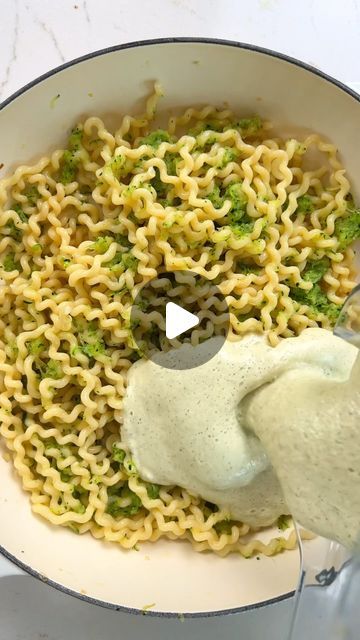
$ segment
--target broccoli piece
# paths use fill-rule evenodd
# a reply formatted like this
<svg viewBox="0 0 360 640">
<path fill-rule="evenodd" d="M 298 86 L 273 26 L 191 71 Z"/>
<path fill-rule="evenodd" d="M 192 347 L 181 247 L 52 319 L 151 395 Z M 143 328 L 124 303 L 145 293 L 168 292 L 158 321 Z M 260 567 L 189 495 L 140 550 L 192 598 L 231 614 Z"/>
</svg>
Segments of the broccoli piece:
<svg viewBox="0 0 360 640">
<path fill-rule="evenodd" d="M 137 514 L 142 507 L 142 503 L 139 497 L 126 486 L 121 491 L 120 497 L 115 495 L 110 495 L 108 501 L 106 509 L 106 513 L 107 513 L 117 519 L 120 516 L 132 516 Z M 124 507 L 120 505 L 124 498 L 130 499 L 130 504 Z"/>
<path fill-rule="evenodd" d="M 22 238 L 22 230 L 17 227 L 12 219 L 9 219 L 6 223 L 4 228 L 7 235 L 13 239 L 17 242 L 20 242 Z"/>
<path fill-rule="evenodd" d="M 36 243 L 31 246 L 31 251 L 32 251 L 34 255 L 40 255 L 42 252 L 42 245 L 38 243 Z"/>
<path fill-rule="evenodd" d="M 106 352 L 105 346 L 103 341 L 99 340 L 98 342 L 91 344 L 87 344 L 89 343 L 83 344 L 80 348 L 81 352 L 89 358 L 95 358 L 100 355 L 104 355 Z"/>
<path fill-rule="evenodd" d="M 240 222 L 234 224 L 230 224 L 230 228 L 233 233 L 236 237 L 243 237 L 252 233 L 254 228 L 255 223 L 255 219 L 250 218 L 246 213 L 244 217 Z"/>
<path fill-rule="evenodd" d="M 73 475 L 71 472 L 71 470 L 67 468 L 67 469 L 62 470 L 60 471 L 60 475 L 62 482 L 67 483 L 72 479 Z"/>
<path fill-rule="evenodd" d="M 155 189 L 158 198 L 166 198 L 168 193 L 170 187 L 172 186 L 162 182 L 162 181 L 160 177 L 160 172 L 158 168 L 155 168 L 155 175 L 151 182 L 152 187 Z"/>
<path fill-rule="evenodd" d="M 166 168 L 168 175 L 177 175 L 176 170 L 177 161 L 178 161 L 182 158 L 178 154 L 172 153 L 167 152 L 164 156 L 164 160 L 166 167 Z"/>
<path fill-rule="evenodd" d="M 128 269 L 135 271 L 137 266 L 138 260 L 131 252 L 130 252 L 123 254 L 123 263 L 125 268 Z"/>
<path fill-rule="evenodd" d="M 130 269 L 134 271 L 136 270 L 136 266 L 139 260 L 130 252 L 116 252 L 116 253 L 113 259 L 103 265 L 111 269 L 115 269 L 118 265 L 126 269 Z"/>
<path fill-rule="evenodd" d="M 76 179 L 78 166 L 79 162 L 79 158 L 76 156 L 74 151 L 69 150 L 65 150 L 62 157 L 61 168 L 59 179 L 60 182 L 65 185 L 71 183 Z"/>
<path fill-rule="evenodd" d="M 113 444 L 112 449 L 112 459 L 114 462 L 123 463 L 124 459 L 125 459 L 126 453 L 123 449 L 119 448 L 116 444 Z"/>
<path fill-rule="evenodd" d="M 218 535 L 225 534 L 231 534 L 232 530 L 233 525 L 234 526 L 235 522 L 229 519 L 228 519 L 217 522 L 214 526 L 214 528 Z"/>
<path fill-rule="evenodd" d="M 16 203 L 11 206 L 11 209 L 17 213 L 21 222 L 26 223 L 28 222 L 28 217 L 23 210 L 20 204 Z"/>
<path fill-rule="evenodd" d="M 111 244 L 114 240 L 112 237 L 108 236 L 101 236 L 97 238 L 97 240 L 91 245 L 91 249 L 95 251 L 97 253 L 103 254 L 107 251 Z"/>
<path fill-rule="evenodd" d="M 60 363 L 58 361 L 52 360 L 50 359 L 45 366 L 41 366 L 41 374 L 42 378 L 51 378 L 57 380 L 62 378 L 64 374 L 63 373 Z"/>
<path fill-rule="evenodd" d="M 223 205 L 224 201 L 224 197 L 220 195 L 220 189 L 218 185 L 215 185 L 213 189 L 206 197 L 206 198 L 210 200 L 214 207 L 215 208 L 221 208 Z"/>
<path fill-rule="evenodd" d="M 247 198 L 242 189 L 241 183 L 233 183 L 226 188 L 225 195 L 225 199 L 230 199 L 231 203 L 231 207 L 228 216 L 230 224 L 237 224 L 243 219 L 246 214 L 247 208 Z"/>
<path fill-rule="evenodd" d="M 171 142 L 171 138 L 169 133 L 164 130 L 160 129 L 155 131 L 154 131 L 145 137 L 140 139 L 140 145 L 144 144 L 152 147 L 157 150 L 161 143 L 166 142 Z"/>
<path fill-rule="evenodd" d="M 36 356 L 39 356 L 45 350 L 46 346 L 44 339 L 42 337 L 32 340 L 27 343 L 27 347 L 29 354 Z"/>
<path fill-rule="evenodd" d="M 311 198 L 307 195 L 302 195 L 304 196 L 300 196 L 297 200 L 297 207 L 296 211 L 299 213 L 309 214 L 313 212 L 315 208 L 315 206 Z"/>
<path fill-rule="evenodd" d="M 116 252 L 113 258 L 109 261 L 105 263 L 102 265 L 110 269 L 113 269 L 120 265 L 122 265 L 122 262 L 123 252 Z"/>
<path fill-rule="evenodd" d="M 221 169 L 227 166 L 227 164 L 236 160 L 238 156 L 238 152 L 236 148 L 230 147 L 225 147 L 224 153 L 220 162 L 219 167 Z"/>
<path fill-rule="evenodd" d="M 114 238 L 117 243 L 118 244 L 123 247 L 128 248 L 132 248 L 133 245 L 132 244 L 129 240 L 127 236 L 122 234 L 115 234 Z"/>
<path fill-rule="evenodd" d="M 322 313 L 326 315 L 331 322 L 335 323 L 338 317 L 342 307 L 342 305 L 337 305 L 329 301 L 326 293 L 322 290 L 320 285 L 317 282 L 308 292 L 298 287 L 290 287 L 290 295 L 292 299 L 301 304 L 309 306 L 314 314 Z"/>
<path fill-rule="evenodd" d="M 12 252 L 6 255 L 3 262 L 3 266 L 5 271 L 7 272 L 11 272 L 15 270 L 21 271 L 20 270 L 20 264 L 19 262 L 15 260 L 15 254 Z"/>
<path fill-rule="evenodd" d="M 328 270 L 330 266 L 330 262 L 329 258 L 325 257 L 321 259 L 314 261 L 309 261 L 306 266 L 306 267 L 302 273 L 302 278 L 306 281 L 312 282 L 314 284 L 320 281 L 324 276 Z"/>
<path fill-rule="evenodd" d="M 205 131 L 223 132 L 224 127 L 224 123 L 220 121 L 214 120 L 209 121 L 205 122 L 200 120 L 188 131 L 188 135 L 196 138 L 199 135 Z"/>
<path fill-rule="evenodd" d="M 128 175 L 134 168 L 134 164 L 132 160 L 126 157 L 121 155 L 117 155 L 107 165 L 111 170 L 115 178 L 119 180 L 124 177 Z"/>
<path fill-rule="evenodd" d="M 258 131 L 262 129 L 262 119 L 258 116 L 252 116 L 254 117 L 240 119 L 236 124 L 230 128 L 240 129 L 241 134 L 245 137 L 255 135 Z"/>
<path fill-rule="evenodd" d="M 246 275 L 250 274 L 254 274 L 256 275 L 260 273 L 262 268 L 255 264 L 251 265 L 245 263 L 239 262 L 238 262 L 236 266 L 236 273 L 240 273 Z"/>
<path fill-rule="evenodd" d="M 78 506 L 72 507 L 72 511 L 79 514 L 84 514 L 86 510 L 86 507 L 80 502 Z"/>
<path fill-rule="evenodd" d="M 34 185 L 30 185 L 25 189 L 24 194 L 26 196 L 29 203 L 34 206 L 39 198 L 40 196 L 38 190 L 38 188 Z"/>
<path fill-rule="evenodd" d="M 291 517 L 286 515 L 281 515 L 278 519 L 277 524 L 278 528 L 283 531 L 287 530 L 291 525 Z"/>
<path fill-rule="evenodd" d="M 150 483 L 146 483 L 146 487 L 148 496 L 150 499 L 155 499 L 159 498 L 160 488 L 160 486 L 156 484 Z"/>
<path fill-rule="evenodd" d="M 68 140 L 68 147 L 71 151 L 75 151 L 80 149 L 82 143 L 83 135 L 83 130 L 78 127 L 75 127 L 71 132 L 71 133 Z"/>
<path fill-rule="evenodd" d="M 355 210 L 350 210 L 348 215 L 343 217 L 338 218 L 335 223 L 335 234 L 337 237 L 339 242 L 338 249 L 342 252 L 356 240 L 360 238 L 360 209 Z"/>
<path fill-rule="evenodd" d="M 103 334 L 94 320 L 89 323 L 85 321 L 78 320 L 74 322 L 76 331 L 80 345 L 76 350 L 79 351 L 89 358 L 94 358 L 106 354 L 106 347 L 103 338 Z"/>
</svg>

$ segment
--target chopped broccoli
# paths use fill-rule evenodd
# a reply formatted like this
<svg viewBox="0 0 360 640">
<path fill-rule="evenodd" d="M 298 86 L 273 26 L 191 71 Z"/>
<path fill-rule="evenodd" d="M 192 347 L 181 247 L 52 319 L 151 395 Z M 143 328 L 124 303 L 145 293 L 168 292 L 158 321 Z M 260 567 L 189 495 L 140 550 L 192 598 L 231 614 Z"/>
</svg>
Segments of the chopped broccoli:
<svg viewBox="0 0 360 640">
<path fill-rule="evenodd" d="M 105 263 L 102 265 L 110 269 L 114 269 L 116 267 L 123 264 L 122 263 L 123 252 L 116 252 L 113 258 L 109 261 Z"/>
<path fill-rule="evenodd" d="M 224 122 L 218 121 L 217 120 L 205 121 L 199 120 L 190 130 L 189 128 L 188 134 L 191 136 L 196 137 L 205 131 L 210 131 L 219 132 L 223 131 L 224 127 Z"/>
<path fill-rule="evenodd" d="M 16 203 L 11 206 L 11 209 L 17 213 L 21 222 L 26 223 L 28 222 L 28 217 L 23 210 L 20 204 Z"/>
<path fill-rule="evenodd" d="M 15 270 L 19 270 L 20 272 L 20 264 L 19 262 L 15 260 L 15 254 L 12 252 L 6 255 L 3 262 L 3 266 L 5 271 L 7 272 L 11 272 Z"/>
<path fill-rule="evenodd" d="M 127 252 L 116 252 L 114 258 L 108 262 L 104 263 L 104 264 L 107 268 L 114 269 L 118 266 L 124 267 L 126 269 L 128 268 L 135 271 L 138 260 L 132 253 L 131 251 Z"/>
<path fill-rule="evenodd" d="M 78 506 L 72 507 L 72 511 L 79 514 L 84 514 L 86 510 L 85 504 L 84 506 L 81 502 L 77 505 Z"/>
<path fill-rule="evenodd" d="M 140 498 L 126 486 L 121 490 L 121 497 L 114 495 L 109 495 L 108 501 L 106 509 L 106 513 L 116 518 L 120 516 L 129 516 L 136 515 L 139 511 L 142 506 L 142 503 Z M 125 498 L 126 499 L 130 500 L 130 504 L 124 507 L 121 504 Z"/>
<path fill-rule="evenodd" d="M 39 194 L 38 189 L 35 185 L 31 184 L 25 189 L 24 194 L 26 196 L 29 203 L 34 206 L 39 198 Z"/>
<path fill-rule="evenodd" d="M 166 142 L 171 142 L 171 138 L 168 132 L 164 130 L 160 129 L 155 131 L 154 131 L 147 136 L 140 140 L 140 145 L 144 144 L 152 147 L 156 149 L 160 146 L 161 143 Z"/>
<path fill-rule="evenodd" d="M 246 275 L 250 274 L 254 274 L 256 275 L 260 273 L 262 268 L 255 264 L 250 265 L 242 262 L 237 262 L 236 267 L 236 273 L 240 273 Z"/>
<path fill-rule="evenodd" d="M 124 177 L 128 175 L 133 169 L 134 165 L 133 161 L 125 156 L 117 155 L 107 165 L 111 170 L 115 178 L 119 180 Z"/>
<path fill-rule="evenodd" d="M 236 148 L 230 147 L 225 147 L 223 157 L 222 155 L 222 160 L 220 161 L 219 168 L 221 169 L 227 166 L 227 164 L 236 160 L 238 156 L 238 151 Z"/>
<path fill-rule="evenodd" d="M 91 249 L 95 251 L 97 253 L 103 254 L 107 251 L 111 244 L 114 240 L 112 237 L 108 236 L 101 236 L 97 238 L 97 240 L 91 245 Z"/>
<path fill-rule="evenodd" d="M 27 343 L 27 347 L 29 354 L 36 356 L 38 356 L 44 351 L 46 347 L 46 343 L 44 339 L 42 337 L 32 340 Z"/>
<path fill-rule="evenodd" d="M 177 154 L 168 152 L 164 155 L 164 160 L 166 167 L 166 168 L 168 175 L 176 175 L 176 169 L 177 161 L 181 160 L 181 156 Z"/>
<path fill-rule="evenodd" d="M 215 208 L 221 208 L 223 205 L 224 201 L 224 197 L 220 195 L 220 189 L 218 185 L 215 185 L 213 189 L 205 198 L 209 199 Z"/>
<path fill-rule="evenodd" d="M 138 259 L 130 252 L 123 254 L 123 263 L 125 268 L 128 269 L 135 271 L 138 261 Z"/>
<path fill-rule="evenodd" d="M 104 355 L 106 352 L 105 346 L 103 341 L 99 340 L 98 342 L 91 344 L 87 344 L 89 343 L 83 344 L 80 348 L 81 352 L 89 358 L 95 358 L 100 355 Z"/>
<path fill-rule="evenodd" d="M 40 255 L 42 252 L 42 245 L 38 243 L 36 243 L 31 246 L 31 251 L 36 255 Z"/>
<path fill-rule="evenodd" d="M 315 315 L 319 313 L 325 314 L 331 322 L 335 323 L 341 310 L 341 305 L 337 305 L 329 301 L 329 300 L 326 294 L 317 282 L 308 292 L 298 287 L 290 287 L 290 294 L 291 298 L 299 303 L 310 307 Z"/>
<path fill-rule="evenodd" d="M 133 246 L 126 235 L 120 234 L 115 234 L 114 238 L 117 243 L 118 244 L 123 247 L 127 248 L 131 248 Z"/>
<path fill-rule="evenodd" d="M 14 222 L 13 219 L 9 219 L 6 223 L 5 225 L 5 229 L 6 235 L 10 236 L 13 239 L 17 242 L 20 242 L 22 238 L 22 230 L 17 227 Z"/>
<path fill-rule="evenodd" d="M 231 203 L 231 207 L 228 216 L 230 223 L 236 225 L 243 219 L 246 214 L 247 208 L 247 197 L 243 192 L 241 183 L 234 183 L 229 185 L 226 189 L 225 194 L 225 199 L 230 199 Z"/>
<path fill-rule="evenodd" d="M 340 251 L 343 251 L 356 240 L 360 238 L 360 209 L 350 210 L 348 215 L 337 219 L 335 223 L 335 235 L 337 236 L 339 243 L 338 247 Z"/>
<path fill-rule="evenodd" d="M 286 515 L 281 515 L 278 519 L 277 524 L 278 528 L 283 531 L 287 530 L 291 525 L 291 517 Z"/>
<path fill-rule="evenodd" d="M 217 209 L 223 206 L 225 200 L 230 200 L 231 206 L 228 215 L 229 220 L 231 225 L 236 225 L 246 217 L 246 212 L 247 198 L 244 192 L 243 193 L 241 182 L 233 182 L 226 187 L 223 197 L 220 192 L 220 188 L 217 184 L 206 197 Z"/>
<path fill-rule="evenodd" d="M 249 235 L 253 232 L 255 221 L 255 219 L 251 218 L 245 214 L 244 218 L 236 224 L 230 224 L 230 228 L 233 233 L 236 237 L 243 237 Z"/>
<path fill-rule="evenodd" d="M 160 486 L 156 484 L 150 483 L 146 483 L 146 487 L 148 496 L 150 499 L 155 499 L 159 498 L 160 488 Z"/>
<path fill-rule="evenodd" d="M 52 360 L 50 359 L 47 363 L 46 365 L 41 367 L 41 374 L 42 378 L 51 378 L 57 380 L 62 378 L 64 374 L 63 373 L 60 363 L 58 361 Z"/>
<path fill-rule="evenodd" d="M 218 535 L 225 534 L 231 534 L 232 530 L 232 528 L 235 524 L 234 521 L 230 520 L 231 519 L 228 519 L 217 522 L 214 526 L 214 528 Z"/>
<path fill-rule="evenodd" d="M 315 206 L 311 198 L 307 195 L 302 195 L 304 196 L 300 196 L 297 200 L 297 212 L 307 214 L 314 212 Z"/>
<path fill-rule="evenodd" d="M 311 261 L 307 263 L 306 267 L 302 273 L 302 277 L 305 281 L 309 281 L 314 284 L 320 281 L 324 276 L 328 270 L 330 266 L 330 262 L 329 258 L 325 257 L 319 260 Z"/>
<path fill-rule="evenodd" d="M 262 119 L 258 116 L 254 116 L 249 118 L 242 118 L 231 127 L 232 128 L 240 129 L 241 133 L 244 137 L 249 136 L 255 135 L 258 131 L 262 129 Z"/>
<path fill-rule="evenodd" d="M 169 190 L 172 186 L 163 182 L 162 181 L 160 177 L 160 172 L 158 168 L 156 166 L 155 171 L 155 175 L 153 179 L 152 177 L 151 184 L 154 189 L 155 189 L 158 198 L 166 198 Z"/>
<path fill-rule="evenodd" d="M 69 137 L 68 142 L 68 147 L 71 151 L 75 151 L 80 149 L 83 137 L 83 130 L 78 127 L 75 127 L 72 131 Z"/>
<path fill-rule="evenodd" d="M 75 154 L 75 152 L 70 150 L 65 150 L 62 157 L 61 165 L 61 169 L 59 179 L 60 182 L 65 185 L 74 181 L 76 178 L 79 159 Z"/>
<path fill-rule="evenodd" d="M 114 462 L 123 463 L 124 460 L 126 455 L 126 452 L 115 444 L 113 444 L 112 449 L 112 459 Z"/>
<path fill-rule="evenodd" d="M 72 471 L 68 468 L 61 470 L 60 473 L 61 481 L 65 483 L 67 483 L 72 479 L 73 475 L 71 472 Z"/>
<path fill-rule="evenodd" d="M 106 354 L 106 347 L 104 341 L 102 332 L 95 321 L 88 322 L 77 319 L 74 323 L 77 336 L 80 343 L 76 350 L 78 350 L 89 358 L 94 358 Z"/>
</svg>

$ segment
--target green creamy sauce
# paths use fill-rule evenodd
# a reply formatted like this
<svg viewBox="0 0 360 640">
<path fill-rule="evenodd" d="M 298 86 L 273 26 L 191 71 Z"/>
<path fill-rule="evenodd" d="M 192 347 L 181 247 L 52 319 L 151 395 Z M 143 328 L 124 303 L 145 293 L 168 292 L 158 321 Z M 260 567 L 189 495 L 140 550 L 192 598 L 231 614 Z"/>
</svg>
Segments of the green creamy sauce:
<svg viewBox="0 0 360 640">
<path fill-rule="evenodd" d="M 256 526 L 273 524 L 282 514 L 291 512 L 292 504 L 285 501 L 284 494 L 271 465 L 265 444 L 255 429 L 253 435 L 247 428 L 246 413 L 242 403 L 251 390 L 265 388 L 268 382 L 277 380 L 282 393 L 287 386 L 282 384 L 282 376 L 300 366 L 304 376 L 311 376 L 314 368 L 324 376 L 347 376 L 355 359 L 356 349 L 324 329 L 307 329 L 298 337 L 284 340 L 275 348 L 269 346 L 264 337 L 249 335 L 238 342 L 226 343 L 210 361 L 197 368 L 174 371 L 158 365 L 166 363 L 171 354 L 162 354 L 157 364 L 142 359 L 129 370 L 128 385 L 124 403 L 124 423 L 121 436 L 131 452 L 140 476 L 152 483 L 183 486 L 192 493 L 228 511 L 229 517 Z M 194 350 L 207 350 L 216 337 L 194 348 L 187 344 L 180 348 L 188 351 L 189 359 Z M 272 423 L 262 415 L 263 422 L 271 435 Z M 151 395 L 145 391 L 151 386 Z M 264 411 L 268 405 L 263 403 Z"/>
</svg>

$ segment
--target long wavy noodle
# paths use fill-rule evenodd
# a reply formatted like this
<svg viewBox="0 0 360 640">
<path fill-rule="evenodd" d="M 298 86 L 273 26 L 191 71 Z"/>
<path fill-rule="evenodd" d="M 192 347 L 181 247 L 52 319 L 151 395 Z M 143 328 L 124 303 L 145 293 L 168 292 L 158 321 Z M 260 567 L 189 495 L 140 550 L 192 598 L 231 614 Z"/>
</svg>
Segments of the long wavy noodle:
<svg viewBox="0 0 360 640">
<path fill-rule="evenodd" d="M 223 556 L 233 550 L 247 557 L 260 553 L 270 555 L 297 545 L 294 532 L 263 543 L 246 524 L 229 520 L 229 514 L 178 487 L 159 487 L 142 481 L 121 441 L 122 407 L 128 369 L 142 352 L 132 335 L 130 312 L 134 298 L 148 280 L 187 269 L 218 285 L 229 304 L 231 323 L 229 339 L 235 340 L 248 331 L 265 331 L 272 345 L 311 326 L 331 327 L 342 302 L 353 287 L 353 250 L 342 248 L 336 233 L 336 222 L 348 215 L 350 186 L 333 146 L 312 135 L 302 142 L 268 137 L 270 128 L 257 118 L 237 119 L 229 110 L 189 109 L 180 117 L 171 116 L 167 130 L 151 130 L 160 88 L 157 84 L 143 116 L 125 116 L 119 129 L 111 134 L 99 117 L 89 117 L 72 132 L 67 149 L 59 149 L 31 166 L 22 165 L 0 183 L 0 433 L 25 490 L 31 494 L 32 510 L 52 523 L 132 548 L 142 541 L 157 541 L 160 537 L 190 540 L 198 551 L 211 550 Z M 220 322 L 215 301 L 199 290 L 191 299 L 196 284 L 191 279 L 178 282 L 178 296 L 186 296 L 209 321 L 205 329 L 192 331 L 193 344 L 214 335 Z M 321 266 L 321 304 L 317 307 L 309 292 L 320 286 L 309 274 L 315 263 Z M 151 336 L 157 337 L 164 321 L 160 309 L 152 314 Z M 314 149 L 322 156 L 315 169 L 305 168 L 309 150 Z"/>
</svg>

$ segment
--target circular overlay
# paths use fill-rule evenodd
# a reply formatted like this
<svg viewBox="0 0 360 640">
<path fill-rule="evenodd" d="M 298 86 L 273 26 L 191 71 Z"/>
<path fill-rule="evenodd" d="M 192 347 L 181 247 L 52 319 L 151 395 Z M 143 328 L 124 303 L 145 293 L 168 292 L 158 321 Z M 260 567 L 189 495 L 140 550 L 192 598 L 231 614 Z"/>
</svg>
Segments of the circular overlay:
<svg viewBox="0 0 360 640">
<path fill-rule="evenodd" d="M 230 321 L 228 308 L 225 297 L 215 282 L 211 281 L 196 273 L 188 270 L 172 272 L 165 272 L 147 282 L 138 293 L 131 308 L 130 325 L 134 347 L 138 352 L 139 356 L 150 359 L 157 364 L 170 369 L 183 370 L 197 367 L 211 360 L 222 347 L 227 337 Z M 186 330 L 188 320 L 191 324 L 197 324 Z M 192 322 L 190 314 L 194 316 Z M 177 334 L 176 338 L 171 336 Z"/>
</svg>

